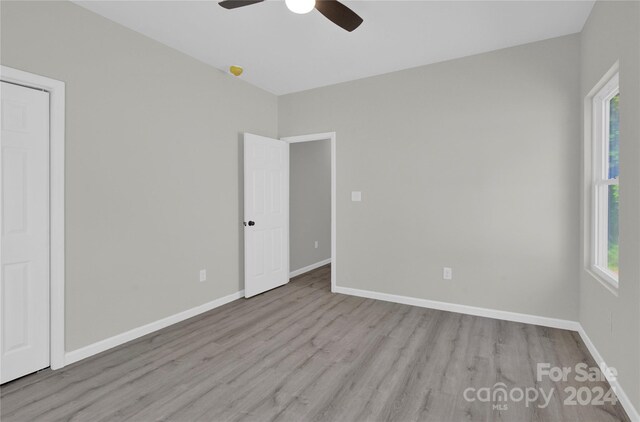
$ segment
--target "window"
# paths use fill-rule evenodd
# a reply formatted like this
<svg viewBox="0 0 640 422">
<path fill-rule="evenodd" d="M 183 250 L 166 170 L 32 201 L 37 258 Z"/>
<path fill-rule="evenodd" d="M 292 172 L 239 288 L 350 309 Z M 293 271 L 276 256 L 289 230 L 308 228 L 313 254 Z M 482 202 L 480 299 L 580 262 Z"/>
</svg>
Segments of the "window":
<svg viewBox="0 0 640 422">
<path fill-rule="evenodd" d="M 618 283 L 619 251 L 619 162 L 620 155 L 619 142 L 619 74 L 615 74 L 597 93 L 593 98 L 592 108 L 593 112 L 593 185 L 592 189 L 593 201 L 592 271 L 616 287 Z"/>
</svg>

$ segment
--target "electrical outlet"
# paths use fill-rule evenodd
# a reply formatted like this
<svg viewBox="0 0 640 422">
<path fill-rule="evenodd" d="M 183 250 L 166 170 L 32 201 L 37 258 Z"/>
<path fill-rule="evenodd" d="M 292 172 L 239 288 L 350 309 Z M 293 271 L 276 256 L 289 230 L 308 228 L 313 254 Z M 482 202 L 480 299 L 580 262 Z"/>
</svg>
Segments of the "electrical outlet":
<svg viewBox="0 0 640 422">
<path fill-rule="evenodd" d="M 452 280 L 452 268 L 448 267 L 444 267 L 443 270 L 443 279 L 448 280 Z"/>
<path fill-rule="evenodd" d="M 319 244 L 318 241 L 315 241 L 314 244 L 314 248 L 317 249 Z"/>
<path fill-rule="evenodd" d="M 199 281 L 202 282 L 206 281 L 206 269 L 201 269 L 199 275 Z"/>
</svg>

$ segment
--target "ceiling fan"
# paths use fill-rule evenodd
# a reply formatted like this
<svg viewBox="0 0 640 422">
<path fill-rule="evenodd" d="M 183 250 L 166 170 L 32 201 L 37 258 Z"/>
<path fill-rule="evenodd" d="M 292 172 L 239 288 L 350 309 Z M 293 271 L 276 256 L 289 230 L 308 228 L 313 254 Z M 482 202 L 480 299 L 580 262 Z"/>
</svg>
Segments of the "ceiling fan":
<svg viewBox="0 0 640 422">
<path fill-rule="evenodd" d="M 356 29 L 364 20 L 349 8 L 336 0 L 284 0 L 287 6 L 293 13 L 303 14 L 311 12 L 314 8 L 335 24 L 350 32 Z M 224 0 L 219 2 L 219 5 L 226 9 L 233 9 L 251 5 L 265 1 L 263 0 Z"/>
</svg>

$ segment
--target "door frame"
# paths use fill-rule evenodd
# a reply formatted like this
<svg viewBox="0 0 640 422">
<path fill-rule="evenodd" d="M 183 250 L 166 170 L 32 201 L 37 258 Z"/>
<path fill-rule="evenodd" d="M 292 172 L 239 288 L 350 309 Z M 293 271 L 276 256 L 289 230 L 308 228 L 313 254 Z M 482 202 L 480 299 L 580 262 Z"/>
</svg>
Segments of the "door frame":
<svg viewBox="0 0 640 422">
<path fill-rule="evenodd" d="M 50 131 L 49 129 L 50 155 L 50 252 L 50 369 L 58 369 L 65 366 L 65 309 L 64 305 L 65 297 L 65 211 L 64 207 L 65 167 L 65 83 L 57 80 L 5 66 L 0 66 L 0 80 L 10 83 L 49 92 Z"/>
<path fill-rule="evenodd" d="M 336 200 L 336 185 L 337 181 L 336 172 L 336 132 L 320 133 L 279 138 L 289 143 L 293 143 L 317 141 L 329 140 L 331 143 L 331 292 L 335 292 L 337 284 L 337 265 L 336 258 L 337 242 Z"/>
</svg>

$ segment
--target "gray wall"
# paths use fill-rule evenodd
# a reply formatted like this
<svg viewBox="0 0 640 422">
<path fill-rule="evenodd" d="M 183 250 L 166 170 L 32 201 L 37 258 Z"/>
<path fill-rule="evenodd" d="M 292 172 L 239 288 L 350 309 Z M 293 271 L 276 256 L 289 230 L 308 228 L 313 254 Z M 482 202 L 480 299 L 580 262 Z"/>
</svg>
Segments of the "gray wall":
<svg viewBox="0 0 640 422">
<path fill-rule="evenodd" d="M 640 168 L 640 2 L 598 1 L 595 6 L 584 28 L 582 35 L 582 80 L 581 101 L 618 59 L 620 62 L 620 262 L 618 296 L 613 294 L 585 270 L 589 264 L 587 253 L 589 246 L 587 231 L 589 215 L 584 215 L 583 252 L 580 293 L 580 322 L 608 365 L 617 368 L 619 382 L 638 410 L 640 409 Z M 590 200 L 590 190 L 586 178 L 583 187 L 583 203 L 588 204 Z M 585 143 L 585 162 L 590 163 L 588 139 Z"/>
<path fill-rule="evenodd" d="M 332 131 L 337 131 L 337 191 L 338 285 L 347 287 L 572 320 L 578 318 L 579 212 L 580 134 L 579 35 L 574 35 L 279 97 L 279 131 L 281 136 Z M 442 267 L 453 267 L 453 281 L 442 281 Z M 350 202 L 351 190 L 363 191 L 363 202 Z"/>
<path fill-rule="evenodd" d="M 290 269 L 293 271 L 327 259 L 331 257 L 331 144 L 329 140 L 297 143 L 290 144 Z M 314 241 L 318 241 L 318 249 L 314 245 Z"/>
<path fill-rule="evenodd" d="M 1 2 L 1 64 L 66 81 L 66 349 L 72 350 L 241 290 L 239 168 L 239 132 L 248 131 L 270 136 L 277 135 L 277 101 L 276 97 L 68 2 Z M 208 269 L 208 281 L 199 283 L 199 269 Z"/>
</svg>

